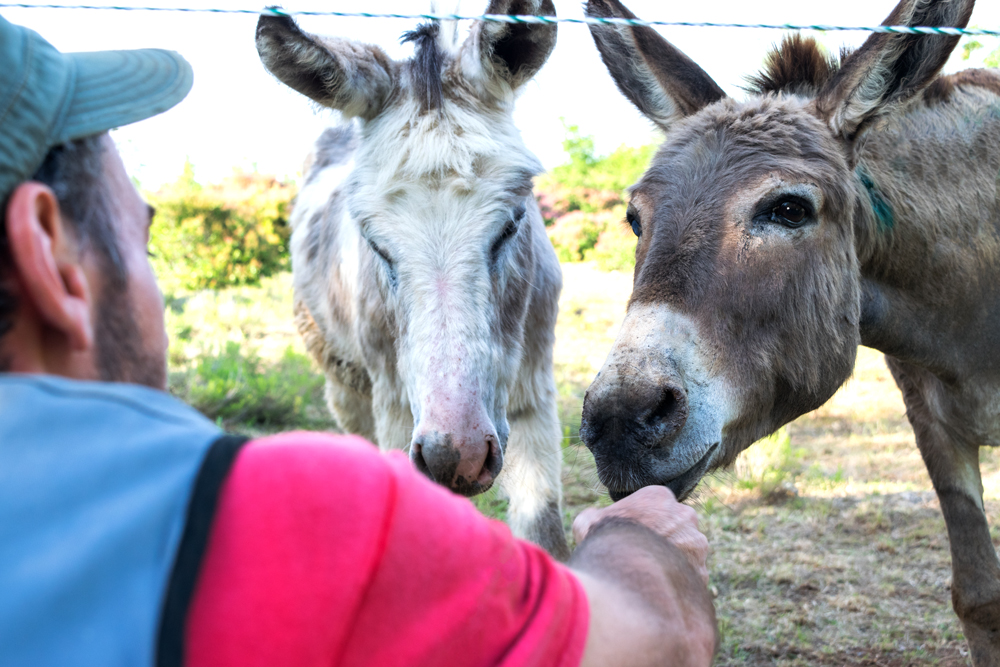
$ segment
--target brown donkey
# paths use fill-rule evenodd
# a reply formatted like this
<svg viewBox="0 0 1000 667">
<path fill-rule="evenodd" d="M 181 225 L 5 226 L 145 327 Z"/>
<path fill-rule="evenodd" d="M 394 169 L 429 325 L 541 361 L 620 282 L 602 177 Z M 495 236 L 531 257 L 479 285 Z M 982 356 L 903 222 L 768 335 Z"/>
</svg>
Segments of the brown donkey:
<svg viewBox="0 0 1000 667">
<path fill-rule="evenodd" d="M 881 350 L 903 394 L 916 439 L 937 492 L 949 532 L 954 573 L 952 593 L 976 666 L 1000 665 L 1000 566 L 984 514 L 978 448 L 1000 444 L 1000 76 L 975 70 L 937 78 L 958 37 L 874 34 L 857 50 L 838 59 L 826 57 L 812 40 L 790 36 L 771 56 L 744 103 L 729 99 L 704 71 L 648 27 L 594 26 L 591 33 L 620 91 L 668 134 L 651 167 L 633 188 L 627 218 L 638 238 L 634 287 L 621 333 L 585 400 L 581 435 L 596 459 L 601 479 L 617 499 L 647 484 L 666 484 L 680 497 L 688 496 L 706 472 L 730 463 L 751 443 L 825 402 L 850 375 L 859 343 Z M 974 0 L 902 0 L 885 24 L 966 26 Z M 633 16 L 618 0 L 589 0 L 588 13 L 605 17 Z"/>
</svg>

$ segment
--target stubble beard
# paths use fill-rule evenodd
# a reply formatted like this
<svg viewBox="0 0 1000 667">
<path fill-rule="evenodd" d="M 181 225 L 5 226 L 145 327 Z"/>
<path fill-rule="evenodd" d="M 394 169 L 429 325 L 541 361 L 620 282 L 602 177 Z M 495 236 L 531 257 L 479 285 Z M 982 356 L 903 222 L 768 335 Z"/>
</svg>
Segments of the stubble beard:
<svg viewBox="0 0 1000 667">
<path fill-rule="evenodd" d="M 129 293 L 123 285 L 107 285 L 97 305 L 95 328 L 95 347 L 97 368 L 102 381 L 138 384 L 161 390 L 166 389 L 167 372 L 165 359 L 159 354 L 151 353 L 144 344 L 140 329 L 130 308 Z"/>
</svg>

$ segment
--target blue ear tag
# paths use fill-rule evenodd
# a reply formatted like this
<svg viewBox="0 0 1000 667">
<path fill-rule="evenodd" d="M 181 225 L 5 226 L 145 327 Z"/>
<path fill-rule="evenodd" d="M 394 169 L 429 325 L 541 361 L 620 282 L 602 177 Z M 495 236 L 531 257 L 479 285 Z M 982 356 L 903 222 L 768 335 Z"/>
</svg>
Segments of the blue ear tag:
<svg viewBox="0 0 1000 667">
<path fill-rule="evenodd" d="M 862 165 L 858 165 L 855 171 L 861 182 L 868 194 L 874 212 L 879 224 L 879 230 L 883 232 L 891 231 L 894 227 L 894 216 L 891 206 L 876 186 L 870 174 Z"/>
</svg>

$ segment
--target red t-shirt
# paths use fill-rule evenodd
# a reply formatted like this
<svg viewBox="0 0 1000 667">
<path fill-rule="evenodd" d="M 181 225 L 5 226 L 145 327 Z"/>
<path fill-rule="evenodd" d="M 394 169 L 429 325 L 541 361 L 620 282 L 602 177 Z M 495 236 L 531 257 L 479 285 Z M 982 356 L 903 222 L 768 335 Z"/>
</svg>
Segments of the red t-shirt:
<svg viewBox="0 0 1000 667">
<path fill-rule="evenodd" d="M 295 433 L 258 440 L 244 447 L 224 485 L 200 577 L 188 619 L 186 664 L 192 667 L 446 666 L 579 666 L 588 629 L 588 608 L 584 590 L 571 572 L 534 545 L 513 538 L 505 524 L 486 519 L 467 501 L 424 479 L 401 453 L 383 455 L 361 438 Z"/>
</svg>

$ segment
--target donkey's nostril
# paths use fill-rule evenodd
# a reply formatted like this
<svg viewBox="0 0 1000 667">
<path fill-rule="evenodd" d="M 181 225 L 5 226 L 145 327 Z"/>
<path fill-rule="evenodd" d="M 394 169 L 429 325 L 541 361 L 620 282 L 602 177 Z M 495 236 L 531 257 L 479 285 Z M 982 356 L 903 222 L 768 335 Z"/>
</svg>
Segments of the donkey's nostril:
<svg viewBox="0 0 1000 667">
<path fill-rule="evenodd" d="M 417 469 L 432 480 L 460 494 L 470 496 L 483 492 L 493 484 L 503 465 L 503 455 L 496 436 L 491 434 L 482 439 L 465 439 L 456 441 L 451 434 L 429 432 L 419 436 L 411 442 L 410 460 Z"/>
<path fill-rule="evenodd" d="M 686 415 L 685 400 L 679 389 L 672 387 L 663 387 L 660 392 L 660 400 L 649 413 L 645 420 L 647 424 L 652 425 L 663 422 L 673 421 L 679 418 L 683 420 Z"/>
<path fill-rule="evenodd" d="M 422 438 L 418 438 L 411 443 L 410 452 L 410 459 L 419 472 L 433 479 L 423 455 L 423 445 Z"/>
<path fill-rule="evenodd" d="M 503 455 L 498 442 L 496 438 L 492 436 L 487 436 L 487 454 L 481 470 L 477 478 L 477 482 L 485 489 L 492 485 L 502 468 L 503 464 Z"/>
</svg>

